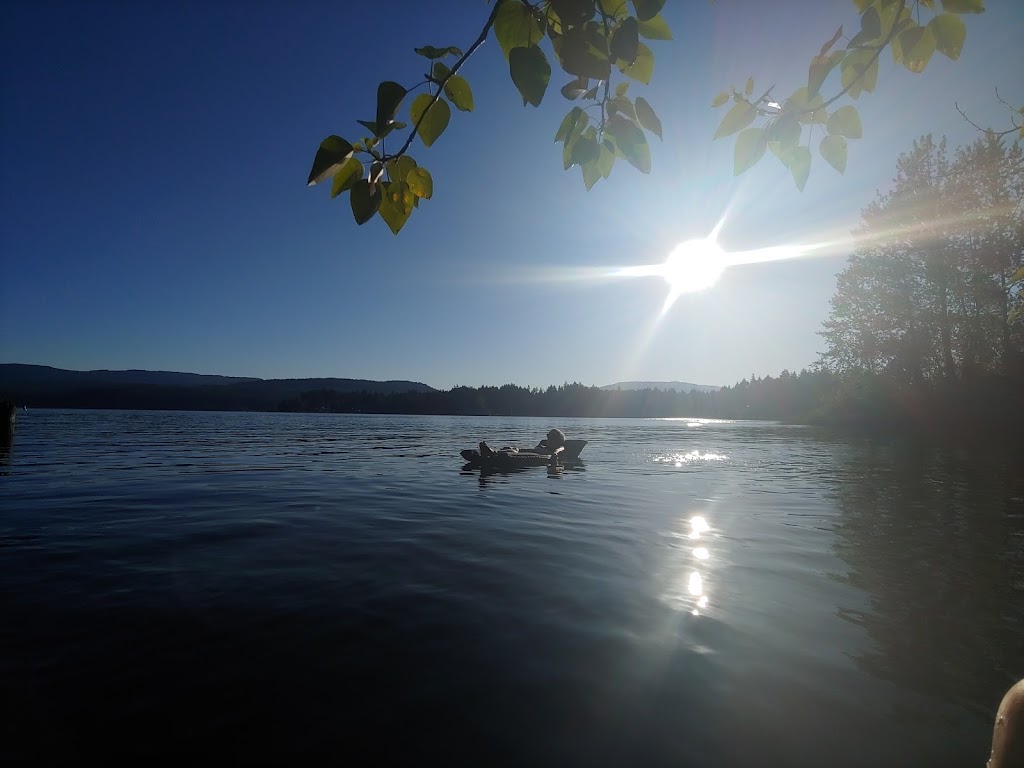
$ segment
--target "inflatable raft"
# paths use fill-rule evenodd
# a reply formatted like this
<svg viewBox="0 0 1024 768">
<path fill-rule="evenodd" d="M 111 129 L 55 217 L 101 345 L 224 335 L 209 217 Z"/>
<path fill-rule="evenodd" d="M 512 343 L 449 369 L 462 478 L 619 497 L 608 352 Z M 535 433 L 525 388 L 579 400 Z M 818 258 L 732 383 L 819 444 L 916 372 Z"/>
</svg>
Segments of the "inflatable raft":
<svg viewBox="0 0 1024 768">
<path fill-rule="evenodd" d="M 471 465 L 477 467 L 487 467 L 514 468 L 538 466 L 578 461 L 580 454 L 587 443 L 587 440 L 566 440 L 561 449 L 555 453 L 549 453 L 543 452 L 543 448 L 525 449 L 503 448 L 487 455 L 482 455 L 478 449 L 469 449 L 461 451 L 462 458 Z"/>
</svg>

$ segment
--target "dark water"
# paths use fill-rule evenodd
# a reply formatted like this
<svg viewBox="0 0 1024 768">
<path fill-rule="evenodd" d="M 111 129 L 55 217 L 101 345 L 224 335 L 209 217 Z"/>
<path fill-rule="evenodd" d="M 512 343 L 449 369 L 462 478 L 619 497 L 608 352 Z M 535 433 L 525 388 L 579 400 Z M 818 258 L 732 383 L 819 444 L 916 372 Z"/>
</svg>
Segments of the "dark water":
<svg viewBox="0 0 1024 768">
<path fill-rule="evenodd" d="M 1021 456 L 982 446 L 954 450 L 832 440 L 807 429 L 766 424 L 641 420 L 561 420 L 567 434 L 589 440 L 582 467 L 487 476 L 462 471 L 457 451 L 480 440 L 534 443 L 551 425 L 542 420 L 435 417 L 31 411 L 19 419 L 13 449 L 0 448 L 0 685 L 6 705 L 0 750 L 22 762 L 72 756 L 211 759 L 562 765 L 790 766 L 982 766 L 987 758 L 992 716 L 1005 687 L 1024 674 L 1024 489 Z"/>
</svg>

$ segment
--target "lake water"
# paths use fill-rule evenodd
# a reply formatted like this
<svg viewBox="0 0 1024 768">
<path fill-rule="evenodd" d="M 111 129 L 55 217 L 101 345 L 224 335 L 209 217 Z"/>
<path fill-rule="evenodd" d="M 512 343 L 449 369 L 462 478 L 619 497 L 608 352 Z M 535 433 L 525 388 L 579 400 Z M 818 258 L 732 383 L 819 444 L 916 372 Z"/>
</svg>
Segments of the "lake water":
<svg viewBox="0 0 1024 768">
<path fill-rule="evenodd" d="M 23 763 L 72 756 L 262 760 L 445 764 L 752 766 L 984 766 L 995 707 L 1007 686 L 1024 675 L 1024 478 L 1022 457 L 982 445 L 952 449 L 833 439 L 806 428 L 749 422 L 432 417 L 360 415 L 49 411 L 21 413 L 12 447 L 0 448 L 0 687 L 7 705 L 0 752 Z M 588 441 L 581 466 L 489 475 L 464 470 L 457 452 L 478 442 L 533 444 L 553 425 Z"/>
</svg>

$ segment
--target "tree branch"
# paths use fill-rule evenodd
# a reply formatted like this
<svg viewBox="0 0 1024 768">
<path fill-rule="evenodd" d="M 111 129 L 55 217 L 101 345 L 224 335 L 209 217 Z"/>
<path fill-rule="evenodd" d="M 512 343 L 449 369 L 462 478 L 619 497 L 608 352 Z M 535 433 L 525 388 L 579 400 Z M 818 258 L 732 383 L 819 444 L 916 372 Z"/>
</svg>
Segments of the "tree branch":
<svg viewBox="0 0 1024 768">
<path fill-rule="evenodd" d="M 429 104 L 413 127 L 408 137 L 397 153 L 382 156 L 382 162 L 400 157 L 406 153 L 410 147 L 413 140 L 418 133 L 421 124 L 430 110 L 440 98 L 445 86 L 449 80 L 457 74 L 463 65 L 485 41 L 496 19 L 497 14 L 504 0 L 495 0 L 494 6 L 481 32 L 477 38 L 457 62 L 453 66 L 444 78 L 437 82 L 438 89 L 431 99 Z"/>
</svg>

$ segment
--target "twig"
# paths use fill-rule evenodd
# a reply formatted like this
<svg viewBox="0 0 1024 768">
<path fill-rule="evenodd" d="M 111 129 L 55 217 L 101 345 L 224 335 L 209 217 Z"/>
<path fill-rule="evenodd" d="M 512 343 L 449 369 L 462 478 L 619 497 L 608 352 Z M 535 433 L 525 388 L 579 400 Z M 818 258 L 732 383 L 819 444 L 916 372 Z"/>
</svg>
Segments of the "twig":
<svg viewBox="0 0 1024 768">
<path fill-rule="evenodd" d="M 497 0 L 480 34 L 470 47 L 453 66 L 444 78 L 437 82 L 438 88 L 427 107 L 420 116 L 402 147 L 394 155 L 383 155 L 382 161 L 394 159 L 405 154 L 419 130 L 421 124 L 430 110 L 440 98 L 444 88 L 448 81 L 457 74 L 463 65 L 485 41 L 496 19 L 497 14 L 503 3 L 502 0 Z"/>
</svg>

